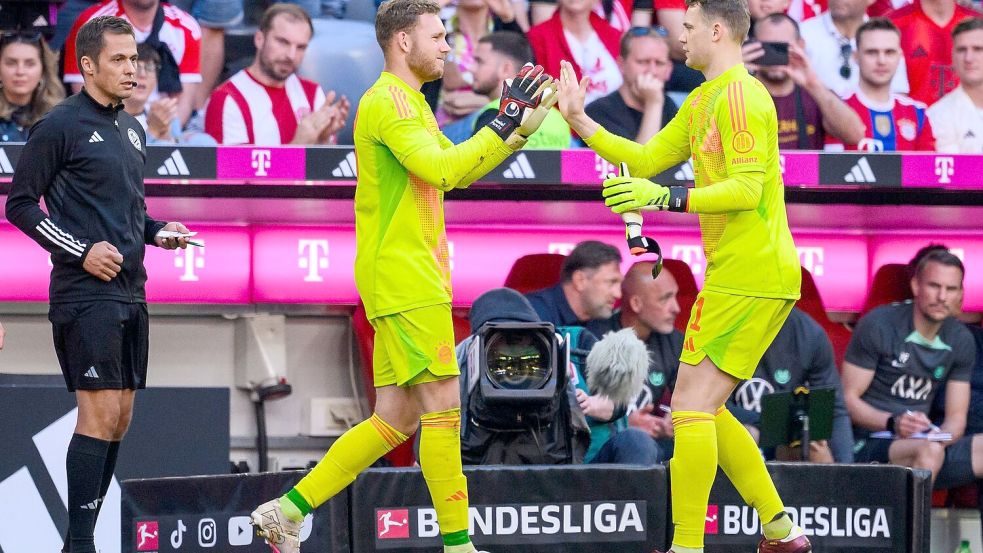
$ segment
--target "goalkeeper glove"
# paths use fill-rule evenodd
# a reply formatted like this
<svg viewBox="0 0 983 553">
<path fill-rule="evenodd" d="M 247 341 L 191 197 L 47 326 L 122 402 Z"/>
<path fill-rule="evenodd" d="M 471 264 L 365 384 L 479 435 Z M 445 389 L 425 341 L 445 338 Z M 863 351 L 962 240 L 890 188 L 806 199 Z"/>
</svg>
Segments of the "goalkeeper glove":
<svg viewBox="0 0 983 553">
<path fill-rule="evenodd" d="M 526 63 L 515 77 L 504 82 L 498 115 L 487 125 L 494 131 L 514 150 L 522 147 L 528 137 L 537 130 L 558 98 L 556 83 L 541 67 Z"/>
<path fill-rule="evenodd" d="M 685 187 L 666 187 L 643 178 L 627 177 L 614 177 L 606 179 L 603 183 L 603 195 L 606 204 L 614 213 L 619 214 L 636 210 L 665 210 L 685 212 L 687 207 L 688 191 Z"/>
</svg>

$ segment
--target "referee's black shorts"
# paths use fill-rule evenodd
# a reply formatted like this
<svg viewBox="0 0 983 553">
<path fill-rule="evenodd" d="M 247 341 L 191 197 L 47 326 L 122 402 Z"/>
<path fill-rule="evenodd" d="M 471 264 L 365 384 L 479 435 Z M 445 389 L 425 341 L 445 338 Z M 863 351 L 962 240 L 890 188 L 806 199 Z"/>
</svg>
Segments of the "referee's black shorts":
<svg viewBox="0 0 983 553">
<path fill-rule="evenodd" d="M 69 391 L 109 389 L 140 389 L 145 388 L 148 362 L 149 320 L 146 303 L 130 303 L 107 300 L 50 304 L 49 320 L 52 324 L 55 349 Z"/>
</svg>

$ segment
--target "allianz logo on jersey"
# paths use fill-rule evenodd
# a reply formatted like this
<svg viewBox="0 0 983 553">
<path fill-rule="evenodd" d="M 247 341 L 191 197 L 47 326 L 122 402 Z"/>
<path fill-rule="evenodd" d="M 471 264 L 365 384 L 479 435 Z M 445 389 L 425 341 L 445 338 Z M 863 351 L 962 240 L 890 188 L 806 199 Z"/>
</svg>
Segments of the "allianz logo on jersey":
<svg viewBox="0 0 983 553">
<path fill-rule="evenodd" d="M 790 516 L 794 523 L 801 527 L 807 536 L 834 538 L 860 538 L 866 540 L 889 541 L 892 535 L 889 522 L 891 514 L 890 508 L 863 506 L 786 506 L 785 510 Z M 760 536 L 762 532 L 761 523 L 755 510 L 747 505 L 718 505 L 710 504 L 708 508 L 704 532 L 708 535 L 733 535 Z"/>
<path fill-rule="evenodd" d="M 647 501 L 614 501 L 535 504 L 479 505 L 469 507 L 469 533 L 487 544 L 528 544 L 531 536 L 548 537 L 548 543 L 594 542 L 602 535 L 605 542 L 625 542 L 645 540 L 647 536 L 646 523 Z M 435 509 L 428 507 L 411 507 L 407 508 L 381 508 L 375 510 L 376 542 L 379 548 L 402 548 L 415 545 L 428 546 L 440 535 Z"/>
</svg>

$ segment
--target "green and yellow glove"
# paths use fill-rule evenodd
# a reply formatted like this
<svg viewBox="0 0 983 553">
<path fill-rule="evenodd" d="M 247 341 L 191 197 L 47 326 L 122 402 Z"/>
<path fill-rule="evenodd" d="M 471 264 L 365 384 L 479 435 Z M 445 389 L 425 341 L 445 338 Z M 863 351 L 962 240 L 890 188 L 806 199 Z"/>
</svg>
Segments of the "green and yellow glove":
<svg viewBox="0 0 983 553">
<path fill-rule="evenodd" d="M 687 207 L 688 190 L 684 187 L 666 187 L 643 178 L 620 176 L 603 180 L 603 195 L 606 204 L 614 213 L 619 214 L 636 210 L 664 210 L 685 212 Z"/>
</svg>

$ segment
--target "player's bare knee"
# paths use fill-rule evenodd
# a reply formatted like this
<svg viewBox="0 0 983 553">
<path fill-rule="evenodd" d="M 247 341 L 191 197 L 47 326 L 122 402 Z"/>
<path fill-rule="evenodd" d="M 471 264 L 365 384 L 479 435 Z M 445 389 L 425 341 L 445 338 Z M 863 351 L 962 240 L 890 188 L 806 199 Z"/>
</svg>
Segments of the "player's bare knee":
<svg viewBox="0 0 983 553">
<path fill-rule="evenodd" d="M 917 450 L 914 463 L 916 468 L 922 468 L 930 470 L 936 474 L 943 464 L 945 453 L 945 449 L 942 444 L 935 442 L 926 442 L 920 446 Z"/>
</svg>

